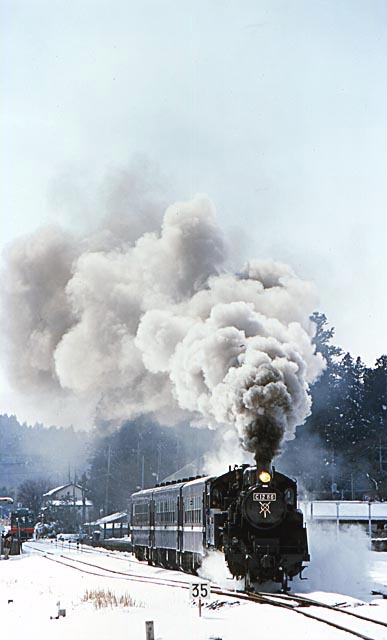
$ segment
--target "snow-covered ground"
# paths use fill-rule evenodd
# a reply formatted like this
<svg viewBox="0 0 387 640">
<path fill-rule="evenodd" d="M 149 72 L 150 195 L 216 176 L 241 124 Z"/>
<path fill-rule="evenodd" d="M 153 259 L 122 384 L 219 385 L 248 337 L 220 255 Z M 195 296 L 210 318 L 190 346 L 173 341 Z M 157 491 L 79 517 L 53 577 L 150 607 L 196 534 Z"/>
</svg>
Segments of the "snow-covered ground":
<svg viewBox="0 0 387 640">
<path fill-rule="evenodd" d="M 53 637 L 57 640 L 110 640 L 114 638 L 145 639 L 145 621 L 154 621 L 155 640 L 208 640 L 212 639 L 235 640 L 247 635 L 252 639 L 289 640 L 314 639 L 335 640 L 352 636 L 290 611 L 236 600 L 213 594 L 211 598 L 214 608 L 203 607 L 201 618 L 197 607 L 191 605 L 188 588 L 154 585 L 145 580 L 151 576 L 167 578 L 186 583 L 191 577 L 179 572 L 170 572 L 138 562 L 129 554 L 111 553 L 107 555 L 89 548 L 83 552 L 67 544 L 38 541 L 24 544 L 22 555 L 0 561 L 0 615 L 3 634 L 16 639 L 26 637 L 30 640 Z M 387 622 L 387 600 L 370 594 L 373 588 L 387 590 L 387 553 L 369 552 L 363 534 L 355 529 L 336 538 L 336 531 L 318 529 L 311 532 L 313 561 L 307 571 L 309 578 L 306 582 L 294 581 L 291 590 L 330 604 L 347 603 L 348 609 L 360 615 Z M 204 576 L 231 590 L 237 586 L 228 576 L 220 557 L 213 556 L 203 569 Z M 357 629 L 370 638 L 377 640 L 387 637 L 387 628 L 351 620 L 348 615 L 334 614 L 337 623 Z M 69 557 L 85 562 L 76 569 L 60 564 L 54 560 L 70 563 Z M 307 612 L 324 615 L 324 610 L 307 608 Z M 66 610 L 66 616 L 57 618 L 58 608 Z M 108 600 L 107 606 L 96 607 L 104 598 Z M 134 574 L 143 577 L 143 582 L 133 579 Z M 108 575 L 104 567 L 116 572 Z M 329 611 L 325 616 L 333 618 Z M 115 597 L 119 604 L 112 603 Z M 121 596 L 125 602 L 120 604 Z"/>
</svg>

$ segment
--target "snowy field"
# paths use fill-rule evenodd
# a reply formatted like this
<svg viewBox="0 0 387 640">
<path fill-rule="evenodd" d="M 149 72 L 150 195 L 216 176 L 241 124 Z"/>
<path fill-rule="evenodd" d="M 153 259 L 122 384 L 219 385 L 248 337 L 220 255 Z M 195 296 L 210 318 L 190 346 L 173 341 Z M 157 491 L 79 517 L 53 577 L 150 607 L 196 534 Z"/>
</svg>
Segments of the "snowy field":
<svg viewBox="0 0 387 640">
<path fill-rule="evenodd" d="M 155 640 L 234 640 L 248 635 L 252 639 L 288 640 L 319 639 L 329 640 L 354 637 L 291 611 L 215 595 L 211 595 L 211 607 L 203 607 L 201 618 L 197 606 L 192 606 L 187 585 L 191 577 L 179 572 L 168 571 L 137 562 L 133 556 L 116 552 L 104 553 L 87 547 L 82 551 L 63 543 L 40 541 L 24 543 L 22 555 L 0 561 L 0 604 L 1 626 L 4 635 L 18 639 L 26 636 L 30 640 L 53 637 L 57 640 L 91 639 L 96 640 L 127 639 L 145 639 L 145 621 L 154 621 Z M 368 552 L 365 536 L 356 529 L 341 534 L 338 541 L 334 530 L 310 530 L 313 561 L 307 571 L 308 581 L 293 581 L 292 591 L 329 604 L 336 604 L 359 615 L 387 622 L 387 600 L 371 594 L 372 589 L 387 591 L 387 553 Z M 344 626 L 349 626 L 370 639 L 387 638 L 387 628 L 314 607 L 308 607 L 305 611 L 334 620 Z M 239 586 L 228 577 L 220 554 L 210 558 L 203 570 L 204 576 L 230 590 Z M 151 578 L 173 580 L 173 586 L 158 585 L 148 582 Z M 58 609 L 65 609 L 66 616 L 57 618 Z M 64 566 L 61 561 L 73 566 Z"/>
</svg>

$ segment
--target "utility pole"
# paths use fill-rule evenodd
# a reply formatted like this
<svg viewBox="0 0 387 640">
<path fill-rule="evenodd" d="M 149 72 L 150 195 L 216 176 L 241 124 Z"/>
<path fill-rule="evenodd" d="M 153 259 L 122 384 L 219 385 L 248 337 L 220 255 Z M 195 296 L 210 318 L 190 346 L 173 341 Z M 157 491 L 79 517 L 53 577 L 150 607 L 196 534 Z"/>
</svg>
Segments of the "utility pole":
<svg viewBox="0 0 387 640">
<path fill-rule="evenodd" d="M 142 455 L 142 460 L 141 477 L 141 487 L 143 490 L 144 486 L 144 455 Z"/>
<path fill-rule="evenodd" d="M 162 450 L 162 446 L 161 442 L 159 442 L 157 447 L 158 451 L 157 466 L 157 482 L 161 475 L 161 464 Z"/>
<path fill-rule="evenodd" d="M 335 465 L 336 467 L 335 458 L 335 452 L 334 445 L 332 442 L 332 448 L 331 469 L 331 487 L 332 499 L 334 499 L 337 491 L 337 486 L 335 478 Z"/>
<path fill-rule="evenodd" d="M 140 437 L 138 434 L 137 447 L 137 465 L 136 463 L 137 471 L 137 478 L 139 474 L 140 476 L 140 468 L 141 452 L 140 441 Z M 142 488 L 143 488 L 142 484 L 141 487 Z"/>
<path fill-rule="evenodd" d="M 105 515 L 108 515 L 109 495 L 109 482 L 110 478 L 111 456 L 111 446 L 110 444 L 108 448 L 107 461 L 107 471 L 106 480 L 105 501 Z"/>
</svg>

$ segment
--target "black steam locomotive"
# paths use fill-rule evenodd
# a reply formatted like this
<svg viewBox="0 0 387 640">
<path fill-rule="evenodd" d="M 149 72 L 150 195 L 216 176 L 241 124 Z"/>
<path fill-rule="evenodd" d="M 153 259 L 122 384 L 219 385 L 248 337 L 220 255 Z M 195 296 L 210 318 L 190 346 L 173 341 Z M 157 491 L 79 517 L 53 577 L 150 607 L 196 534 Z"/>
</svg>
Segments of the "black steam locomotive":
<svg viewBox="0 0 387 640">
<path fill-rule="evenodd" d="M 288 579 L 302 573 L 303 562 L 309 560 L 307 537 L 302 514 L 297 508 L 297 489 L 296 482 L 276 471 L 241 465 L 218 477 L 203 477 L 162 484 L 154 488 L 139 491 L 131 496 L 131 525 L 133 549 L 137 558 L 167 568 L 177 568 L 194 573 L 198 569 L 207 550 L 217 549 L 223 552 L 231 574 L 235 577 L 244 578 L 246 590 L 255 589 L 254 585 L 270 580 L 281 583 L 283 589 L 287 591 Z"/>
</svg>

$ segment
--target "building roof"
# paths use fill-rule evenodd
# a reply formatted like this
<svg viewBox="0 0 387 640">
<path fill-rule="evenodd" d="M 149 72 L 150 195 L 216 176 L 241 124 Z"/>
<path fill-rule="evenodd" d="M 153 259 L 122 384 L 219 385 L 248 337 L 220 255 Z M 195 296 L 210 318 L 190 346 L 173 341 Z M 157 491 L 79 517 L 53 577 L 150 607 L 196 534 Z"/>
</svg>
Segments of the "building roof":
<svg viewBox="0 0 387 640">
<path fill-rule="evenodd" d="M 116 522 L 127 522 L 128 518 L 128 515 L 126 511 L 121 511 L 123 512 L 117 512 L 103 517 L 93 522 L 87 523 L 89 525 L 102 525 L 111 523 Z"/>
<path fill-rule="evenodd" d="M 68 487 L 74 487 L 82 490 L 82 488 L 81 486 L 74 483 L 67 483 L 67 484 L 59 486 L 55 488 L 50 490 L 44 494 L 44 497 L 53 495 L 58 492 L 67 488 Z"/>
</svg>

